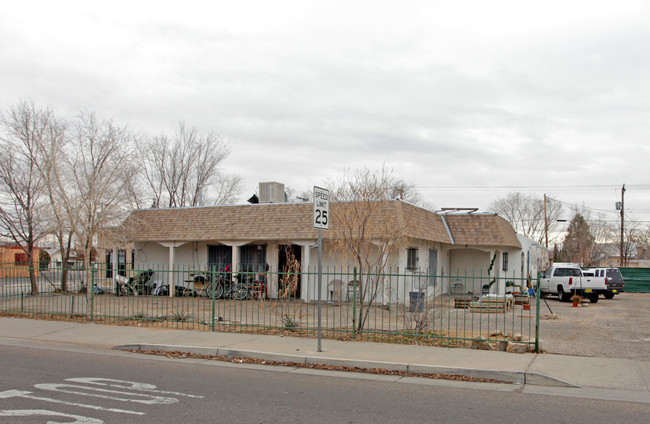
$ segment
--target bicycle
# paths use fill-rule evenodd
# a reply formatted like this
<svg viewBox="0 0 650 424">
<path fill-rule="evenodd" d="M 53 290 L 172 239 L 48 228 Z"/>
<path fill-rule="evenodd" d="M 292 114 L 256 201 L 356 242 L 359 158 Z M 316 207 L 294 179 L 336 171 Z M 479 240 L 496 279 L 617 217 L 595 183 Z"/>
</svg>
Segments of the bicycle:
<svg viewBox="0 0 650 424">
<path fill-rule="evenodd" d="M 218 275 L 214 281 L 211 281 L 210 274 L 201 274 L 194 277 L 194 284 L 202 284 L 203 286 L 199 293 L 203 292 L 211 299 L 220 299 L 226 297 L 232 298 L 236 300 L 244 300 L 249 297 L 250 293 L 249 286 L 238 281 L 233 281 L 233 279 L 238 280 L 238 277 L 232 275 L 229 264 L 226 267 L 220 270 Z"/>
</svg>

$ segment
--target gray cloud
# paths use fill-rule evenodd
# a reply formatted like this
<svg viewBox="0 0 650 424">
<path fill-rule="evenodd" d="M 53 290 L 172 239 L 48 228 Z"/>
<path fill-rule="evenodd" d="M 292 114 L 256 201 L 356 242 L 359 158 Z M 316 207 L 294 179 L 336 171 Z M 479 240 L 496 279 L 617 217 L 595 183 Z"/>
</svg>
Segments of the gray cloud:
<svg viewBox="0 0 650 424">
<path fill-rule="evenodd" d="M 231 140 L 233 149 L 226 171 L 242 174 L 249 193 L 255 190 L 258 181 L 280 180 L 300 191 L 350 167 L 388 165 L 400 176 L 422 187 L 468 187 L 464 189 L 422 189 L 423 197 L 438 206 L 487 206 L 492 199 L 505 195 L 508 189 L 476 187 L 522 187 L 542 193 L 563 186 L 608 186 L 607 191 L 563 190 L 553 193 L 568 202 L 585 202 L 595 208 L 611 208 L 621 184 L 645 184 L 647 173 L 650 100 L 650 60 L 641 49 L 650 42 L 649 10 L 639 2 L 618 1 L 616 10 L 601 2 L 548 2 L 540 6 L 515 2 L 474 2 L 443 6 L 420 1 L 398 6 L 359 2 L 278 2 L 243 2 L 237 5 L 184 3 L 183 8 L 116 2 L 109 7 L 81 4 L 75 9 L 46 2 L 6 3 L 0 16 L 0 87 L 7 105 L 27 96 L 71 113 L 85 107 L 150 133 L 168 132 L 179 119 Z M 649 191 L 630 189 L 630 207 L 649 212 L 638 216 L 650 221 Z"/>
</svg>

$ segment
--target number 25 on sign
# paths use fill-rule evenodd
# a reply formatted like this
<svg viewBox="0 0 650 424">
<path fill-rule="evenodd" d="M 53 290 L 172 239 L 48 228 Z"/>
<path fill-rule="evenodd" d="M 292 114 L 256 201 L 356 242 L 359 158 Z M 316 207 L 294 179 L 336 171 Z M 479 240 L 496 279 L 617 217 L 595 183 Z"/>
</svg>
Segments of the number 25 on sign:
<svg viewBox="0 0 650 424">
<path fill-rule="evenodd" d="M 315 186 L 313 191 L 314 195 L 313 199 L 314 203 L 314 214 L 313 218 L 314 228 L 319 229 L 329 230 L 329 190 Z"/>
</svg>

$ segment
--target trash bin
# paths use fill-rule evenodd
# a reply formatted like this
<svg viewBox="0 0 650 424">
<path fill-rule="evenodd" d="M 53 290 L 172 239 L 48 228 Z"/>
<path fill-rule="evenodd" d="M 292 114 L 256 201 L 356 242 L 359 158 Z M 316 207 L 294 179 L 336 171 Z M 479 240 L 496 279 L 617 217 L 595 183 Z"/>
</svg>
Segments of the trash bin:
<svg viewBox="0 0 650 424">
<path fill-rule="evenodd" d="M 424 308 L 425 296 L 425 292 L 410 292 L 410 312 L 423 312 Z"/>
</svg>

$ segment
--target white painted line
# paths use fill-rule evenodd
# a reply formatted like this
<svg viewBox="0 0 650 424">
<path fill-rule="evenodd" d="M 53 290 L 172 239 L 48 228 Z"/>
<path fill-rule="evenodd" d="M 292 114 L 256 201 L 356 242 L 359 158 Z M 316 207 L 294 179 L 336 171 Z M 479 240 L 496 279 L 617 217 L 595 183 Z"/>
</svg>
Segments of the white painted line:
<svg viewBox="0 0 650 424">
<path fill-rule="evenodd" d="M 0 410 L 0 417 L 20 417 L 43 416 L 53 417 L 70 418 L 74 419 L 76 421 L 66 421 L 65 424 L 104 424 L 104 421 L 99 419 L 89 417 L 67 414 L 54 411 L 38 409 L 32 410 Z M 48 424 L 62 423 L 60 421 L 48 421 Z"/>
<path fill-rule="evenodd" d="M 147 394 L 114 390 L 68 384 L 35 384 L 34 387 L 43 390 L 48 390 L 58 392 L 99 398 L 104 399 L 115 400 L 125 402 L 132 402 L 151 405 L 157 404 L 164 405 L 174 404 L 178 402 L 178 398 L 158 396 Z M 132 399 L 113 395 L 131 396 L 136 398 Z M 87 391 L 94 391 L 100 393 L 91 393 Z M 145 398 L 149 399 L 137 399 L 136 397 Z"/>
<path fill-rule="evenodd" d="M 106 408 L 98 406 L 65 401 L 61 400 L 31 395 L 31 392 L 14 390 L 8 390 L 10 391 L 0 392 L 0 398 L 5 398 L 18 397 L 41 401 L 49 402 L 53 403 L 79 407 L 97 410 L 120 413 L 138 415 L 145 415 L 145 413 L 137 411 L 125 410 L 113 408 Z"/>
<path fill-rule="evenodd" d="M 142 391 L 163 394 L 168 394 L 201 399 L 205 397 L 203 396 L 170 391 L 157 390 L 157 386 L 151 384 L 135 382 L 104 378 L 98 378 L 88 377 L 86 378 L 69 378 L 64 381 L 91 384 L 102 386 L 107 386 L 119 388 L 125 388 Z M 117 383 L 119 384 L 107 384 L 109 383 Z M 119 383 L 126 383 L 126 385 L 120 384 Z"/>
</svg>

